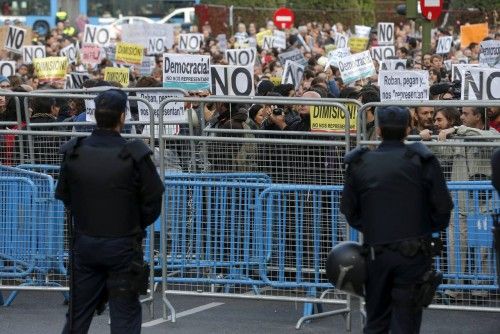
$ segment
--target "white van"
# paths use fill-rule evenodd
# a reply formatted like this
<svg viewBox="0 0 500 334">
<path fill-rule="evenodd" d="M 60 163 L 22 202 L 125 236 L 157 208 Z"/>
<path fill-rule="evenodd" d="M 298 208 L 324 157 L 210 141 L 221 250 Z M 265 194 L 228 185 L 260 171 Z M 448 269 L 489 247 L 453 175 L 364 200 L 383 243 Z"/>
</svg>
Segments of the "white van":
<svg viewBox="0 0 500 334">
<path fill-rule="evenodd" d="M 179 25 L 188 24 L 193 24 L 193 23 L 195 19 L 195 8 L 193 7 L 189 7 L 185 8 L 180 8 L 176 9 L 162 19 L 157 22 L 161 24 L 168 23 Z"/>
</svg>

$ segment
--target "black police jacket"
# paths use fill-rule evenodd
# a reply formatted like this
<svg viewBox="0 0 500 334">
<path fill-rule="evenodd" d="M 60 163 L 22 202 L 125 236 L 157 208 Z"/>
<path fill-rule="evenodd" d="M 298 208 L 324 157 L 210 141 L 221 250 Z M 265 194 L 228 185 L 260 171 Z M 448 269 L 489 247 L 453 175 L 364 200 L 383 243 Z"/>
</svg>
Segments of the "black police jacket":
<svg viewBox="0 0 500 334">
<path fill-rule="evenodd" d="M 64 145 L 60 150 L 64 155 L 55 197 L 63 201 L 70 210 L 74 220 L 74 227 L 76 232 L 95 237 L 122 237 L 140 234 L 144 228 L 153 223 L 159 215 L 161 210 L 161 200 L 164 187 L 150 157 L 152 151 L 140 140 L 127 141 L 116 132 L 107 130 L 95 129 L 90 137 L 85 138 L 73 139 Z"/>
<path fill-rule="evenodd" d="M 432 233 L 445 229 L 448 225 L 453 204 L 438 161 L 428 149 L 420 143 L 406 145 L 399 141 L 384 141 L 378 148 L 372 151 L 359 148 L 348 153 L 345 158 L 345 162 L 348 166 L 340 207 L 350 225 L 363 233 L 365 243 L 372 245 L 390 244 L 399 241 L 428 236 Z"/>
</svg>

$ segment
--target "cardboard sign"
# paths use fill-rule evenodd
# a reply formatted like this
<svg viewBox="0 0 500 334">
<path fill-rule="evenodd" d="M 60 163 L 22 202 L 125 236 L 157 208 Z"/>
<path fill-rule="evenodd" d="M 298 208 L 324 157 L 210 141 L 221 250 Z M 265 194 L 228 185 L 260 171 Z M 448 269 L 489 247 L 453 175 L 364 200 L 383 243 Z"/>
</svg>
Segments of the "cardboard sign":
<svg viewBox="0 0 500 334">
<path fill-rule="evenodd" d="M 408 101 L 423 101 L 429 99 L 429 71 L 420 70 L 406 71 L 393 70 L 391 71 L 380 71 L 378 79 L 380 90 L 381 101 L 390 101 L 395 100 L 399 101 L 403 100 Z"/>
<path fill-rule="evenodd" d="M 335 44 L 336 48 L 347 48 L 349 39 L 347 35 L 337 33 L 335 37 Z"/>
<path fill-rule="evenodd" d="M 500 69 L 476 67 L 464 70 L 463 75 L 463 79 L 461 89 L 461 100 L 500 100 Z"/>
<path fill-rule="evenodd" d="M 11 76 L 16 74 L 16 62 L 14 61 L 0 61 L 0 75 L 7 77 Z"/>
<path fill-rule="evenodd" d="M 23 62 L 25 64 L 32 64 L 34 58 L 44 58 L 46 57 L 46 53 L 45 46 L 40 46 L 36 45 L 38 46 L 23 46 L 22 50 Z"/>
<path fill-rule="evenodd" d="M 371 27 L 367 26 L 359 25 L 355 25 L 355 35 L 358 37 L 368 38 L 370 34 L 371 30 Z"/>
<path fill-rule="evenodd" d="M 406 69 L 407 61 L 404 59 L 387 59 L 382 61 L 380 66 L 380 70 L 404 70 Z"/>
<path fill-rule="evenodd" d="M 453 37 L 451 36 L 443 36 L 438 39 L 438 45 L 437 43 L 436 53 L 439 54 L 445 54 L 450 53 L 453 40 Z"/>
<path fill-rule="evenodd" d="M 267 30 L 260 32 L 256 34 L 256 42 L 258 46 L 262 47 L 264 42 L 264 38 L 267 36 L 271 37 L 272 35 L 273 37 L 273 32 L 270 30 Z"/>
<path fill-rule="evenodd" d="M 98 45 L 90 44 L 83 44 L 82 48 L 80 50 L 80 54 L 81 62 L 84 64 L 99 64 L 101 61 L 101 49 Z"/>
<path fill-rule="evenodd" d="M 286 33 L 282 31 L 276 30 L 275 30 L 273 34 L 274 39 L 273 43 L 273 47 L 279 49 L 286 49 L 287 45 L 286 40 Z"/>
<path fill-rule="evenodd" d="M 180 34 L 179 45 L 179 49 L 180 51 L 191 52 L 197 52 L 200 50 L 203 39 L 204 38 L 202 34 L 198 34 L 191 33 L 189 34 Z"/>
<path fill-rule="evenodd" d="M 393 45 L 394 43 L 394 23 L 384 22 L 379 22 L 377 28 L 378 45 Z"/>
<path fill-rule="evenodd" d="M 344 133 L 346 126 L 346 119 L 345 112 L 338 107 L 334 106 L 310 106 L 310 111 L 311 131 L 318 132 L 323 132 Z M 356 133 L 356 121 L 358 110 L 358 104 L 346 103 L 346 106 L 349 112 L 350 133 Z"/>
<path fill-rule="evenodd" d="M 452 68 L 451 72 L 452 76 L 452 81 L 459 80 L 457 81 L 463 82 L 464 79 L 463 74 L 465 70 L 471 68 L 475 67 L 479 67 L 479 64 L 452 64 Z"/>
<path fill-rule="evenodd" d="M 170 49 L 173 47 L 174 39 L 174 25 L 170 24 L 142 23 L 143 22 L 135 24 L 126 24 L 122 25 L 121 40 L 124 42 L 135 44 L 140 44 L 144 48 L 148 48 L 148 46 L 150 39 L 154 39 L 161 38 L 164 40 L 164 44 L 165 48 Z"/>
<path fill-rule="evenodd" d="M 9 27 L 6 40 L 4 46 L 6 50 L 16 53 L 21 54 L 22 52 L 22 48 L 24 44 L 27 32 L 26 30 L 15 26 L 9 26 Z"/>
<path fill-rule="evenodd" d="M 350 37 L 348 41 L 348 46 L 350 49 L 352 53 L 356 53 L 364 51 L 366 49 L 368 42 L 368 38 L 366 37 Z"/>
<path fill-rule="evenodd" d="M 95 109 L 96 111 L 95 103 L 93 99 L 84 99 L 85 107 L 85 111 L 86 121 L 95 123 L 96 122 L 95 115 Z M 132 120 L 132 118 L 130 110 L 130 106 L 129 101 L 127 101 L 125 115 L 125 121 Z M 111 90 L 111 88 L 116 89 L 116 87 L 109 87 Z"/>
<path fill-rule="evenodd" d="M 76 45 L 71 44 L 60 50 L 60 56 L 67 57 L 70 64 L 72 64 L 76 63 L 77 59 L 77 50 L 75 46 Z"/>
<path fill-rule="evenodd" d="M 285 64 L 283 75 L 281 83 L 284 84 L 293 84 L 296 90 L 299 88 L 302 78 L 304 71 L 304 66 L 298 63 L 288 60 Z"/>
<path fill-rule="evenodd" d="M 489 40 L 481 42 L 480 47 L 479 59 L 479 63 L 486 67 L 486 66 L 491 67 L 500 68 L 500 40 Z"/>
<path fill-rule="evenodd" d="M 138 44 L 134 44 L 128 43 L 120 42 L 116 44 L 115 62 L 122 64 L 140 65 L 142 62 L 144 49 L 143 49 L 142 45 Z"/>
<path fill-rule="evenodd" d="M 104 70 L 104 80 L 107 81 L 112 81 L 120 83 L 124 88 L 128 87 L 129 83 L 130 68 L 123 67 L 125 68 L 107 67 Z"/>
<path fill-rule="evenodd" d="M 360 53 L 354 54 L 346 58 L 339 62 L 339 68 L 343 82 L 346 84 L 372 76 L 376 74 L 376 71 L 369 51 L 365 51 Z"/>
<path fill-rule="evenodd" d="M 70 74 L 66 75 L 65 89 L 80 89 L 83 87 L 83 83 L 88 80 L 90 79 L 90 77 L 89 73 L 83 72 L 71 72 Z"/>
<path fill-rule="evenodd" d="M 163 110 L 163 122 L 171 124 L 165 125 L 164 126 L 163 134 L 176 135 L 179 133 L 180 127 L 173 124 L 172 123 L 182 124 L 183 123 L 188 123 L 188 116 L 184 107 L 184 102 L 171 102 L 166 104 Z M 166 99 L 174 97 L 182 98 L 184 94 L 180 93 L 150 92 L 137 92 L 137 97 L 147 100 L 153 106 L 153 115 L 155 123 L 159 121 L 160 110 L 159 109 L 160 104 Z M 139 121 L 144 122 L 150 122 L 151 116 L 151 112 L 147 105 L 141 101 L 137 101 Z M 154 129 L 155 137 L 158 137 L 159 131 L 159 125 L 155 125 Z M 144 127 L 143 133 L 150 134 L 150 129 L 149 124 Z"/>
<path fill-rule="evenodd" d="M 244 49 L 230 49 L 226 50 L 226 58 L 229 65 L 246 66 L 253 66 L 257 55 L 257 52 L 255 48 L 248 48 Z"/>
<path fill-rule="evenodd" d="M 166 50 L 166 43 L 165 38 L 161 37 L 150 37 L 148 40 L 147 53 L 148 55 L 163 54 Z"/>
<path fill-rule="evenodd" d="M 45 81 L 64 80 L 67 71 L 68 63 L 68 57 L 49 57 L 47 58 L 37 58 L 33 59 L 33 63 L 35 74 L 41 81 Z"/>
<path fill-rule="evenodd" d="M 328 53 L 328 61 L 327 66 L 332 65 L 336 67 L 338 67 L 338 62 L 344 58 L 349 56 L 352 54 L 351 53 L 349 48 L 338 48 Z"/>
<path fill-rule="evenodd" d="M 96 44 L 104 46 L 110 43 L 111 35 L 109 26 L 100 26 L 87 24 L 85 27 L 84 34 L 83 43 L 90 44 Z"/>
<path fill-rule="evenodd" d="M 487 38 L 488 32 L 488 23 L 479 23 L 481 24 L 476 24 L 464 25 L 460 27 L 460 39 L 461 47 L 468 47 L 472 43 L 481 43 L 486 36 Z"/>
<path fill-rule="evenodd" d="M 211 66 L 211 89 L 212 95 L 225 96 L 254 96 L 254 71 L 253 66 L 234 66 L 230 65 L 226 66 L 220 65 Z"/>
<path fill-rule="evenodd" d="M 165 53 L 163 59 L 163 87 L 172 88 L 179 88 L 189 90 L 211 89 L 210 80 L 211 76 L 210 65 L 210 56 L 202 55 L 174 54 Z"/>
<path fill-rule="evenodd" d="M 279 54 L 278 57 L 282 65 L 286 64 L 287 61 L 292 61 L 298 63 L 304 66 L 307 62 L 302 53 L 299 49 L 293 49 L 290 51 L 284 52 Z"/>
<path fill-rule="evenodd" d="M 373 60 L 377 60 L 379 62 L 388 58 L 396 56 L 395 55 L 395 48 L 392 44 L 391 46 L 385 46 L 371 47 L 370 49 L 370 53 Z"/>
</svg>

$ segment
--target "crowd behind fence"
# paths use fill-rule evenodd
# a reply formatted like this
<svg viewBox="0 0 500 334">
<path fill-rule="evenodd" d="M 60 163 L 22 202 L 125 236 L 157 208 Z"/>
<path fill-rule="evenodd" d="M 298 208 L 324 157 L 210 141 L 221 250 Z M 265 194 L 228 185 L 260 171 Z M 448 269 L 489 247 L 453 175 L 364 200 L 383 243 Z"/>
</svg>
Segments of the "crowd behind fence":
<svg viewBox="0 0 500 334">
<path fill-rule="evenodd" d="M 304 317 L 297 322 L 297 328 L 306 320 L 325 315 L 342 314 L 346 316 L 346 327 L 350 329 L 351 299 L 328 283 L 324 271 L 325 259 L 330 249 L 341 241 L 361 239 L 358 233 L 349 227 L 339 209 L 343 180 L 343 154 L 356 145 L 375 145 L 374 141 L 367 141 L 362 130 L 364 110 L 372 105 L 361 106 L 358 116 L 356 136 L 349 131 L 349 111 L 340 100 L 324 100 L 253 98 L 185 98 L 167 99 L 159 106 L 160 110 L 176 99 L 188 103 L 234 102 L 288 104 L 335 105 L 346 113 L 346 132 L 333 134 L 213 129 L 202 121 L 196 125 L 191 114 L 186 134 L 180 135 L 165 134 L 162 117 L 155 128 L 152 104 L 149 133 L 140 134 L 130 130 L 124 137 L 144 139 L 154 151 L 157 165 L 166 187 L 161 218 L 150 227 L 144 244 L 145 258 L 151 265 L 149 295 L 143 300 L 153 313 L 154 287 L 161 286 L 164 318 L 170 313 L 175 321 L 175 307 L 167 297 L 173 295 L 208 296 L 304 302 Z M 8 167 L 3 159 L 0 169 L 0 290 L 14 291 L 2 302 L 6 305 L 13 303 L 18 291 L 31 290 L 61 291 L 67 299 L 68 283 L 67 275 L 68 239 L 64 206 L 53 197 L 61 157 L 53 150 L 72 137 L 89 135 L 77 129 L 89 123 L 42 124 L 29 128 L 0 130 L 0 138 L 10 137 L 16 157 Z M 471 137 L 464 140 L 426 142 L 441 161 L 455 206 L 449 228 L 442 235 L 445 246 L 441 255 L 435 259 L 435 266 L 444 273 L 444 280 L 431 307 L 464 310 L 500 311 L 500 295 L 495 277 L 496 263 L 491 244 L 492 213 L 500 207 L 499 197 L 489 181 L 492 169 L 488 165 L 492 150 L 500 146 L 500 139 Z M 496 101 L 437 101 L 428 105 L 461 105 L 499 106 Z M 341 304 L 341 309 L 314 315 L 313 304 Z M 69 94 L 48 93 L 51 98 L 93 98 L 76 91 Z M 31 94 L 9 93 L 20 99 Z M 399 105 L 416 106 L 410 103 L 398 102 Z M 19 103 L 19 114 L 26 112 Z M 0 151 L 5 152 L 7 147 L 2 143 Z M 47 96 L 38 92 L 33 96 Z"/>
</svg>

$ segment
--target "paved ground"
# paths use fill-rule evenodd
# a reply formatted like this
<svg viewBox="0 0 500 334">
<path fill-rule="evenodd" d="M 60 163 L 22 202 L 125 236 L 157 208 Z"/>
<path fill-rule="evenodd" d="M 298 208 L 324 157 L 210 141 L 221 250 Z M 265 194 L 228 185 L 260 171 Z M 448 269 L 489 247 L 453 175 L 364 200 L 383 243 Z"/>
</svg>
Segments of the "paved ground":
<svg viewBox="0 0 500 334">
<path fill-rule="evenodd" d="M 302 304 L 280 302 L 225 299 L 194 297 L 172 296 L 171 300 L 180 317 L 174 323 L 155 320 L 152 323 L 145 309 L 143 333 L 195 334 L 200 333 L 233 333 L 244 334 L 269 333 L 273 334 L 284 333 L 306 333 L 329 334 L 346 332 L 344 318 L 340 316 L 317 320 L 304 325 L 300 331 L 295 331 L 295 323 L 302 313 Z M 11 307 L 0 307 L 0 334 L 24 333 L 22 334 L 59 333 L 63 326 L 66 307 L 63 303 L 62 295 L 58 293 L 21 292 Z M 426 310 L 424 314 L 422 333 L 467 333 L 496 334 L 500 333 L 500 314 L 496 313 Z M 94 318 L 90 333 L 109 333 L 108 314 Z M 354 312 L 352 333 L 361 333 L 359 312 Z M 160 317 L 161 308 L 159 295 L 156 299 L 156 318 Z M 326 309 L 331 309 L 336 306 L 327 306 Z"/>
</svg>

